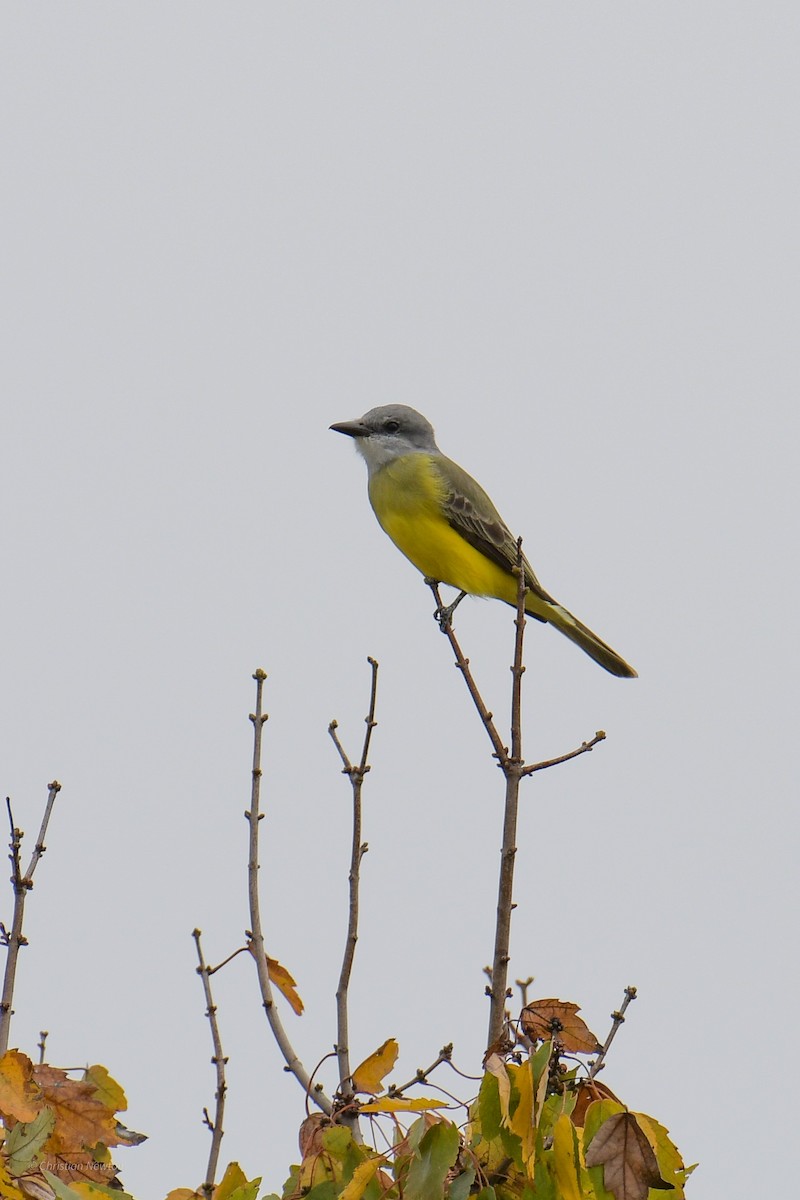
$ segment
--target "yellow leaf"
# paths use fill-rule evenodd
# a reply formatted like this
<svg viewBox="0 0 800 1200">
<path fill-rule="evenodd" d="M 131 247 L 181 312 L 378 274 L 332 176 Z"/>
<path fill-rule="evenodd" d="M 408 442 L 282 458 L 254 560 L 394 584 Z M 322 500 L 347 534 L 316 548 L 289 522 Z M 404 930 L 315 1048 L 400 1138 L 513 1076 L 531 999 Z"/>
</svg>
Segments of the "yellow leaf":
<svg viewBox="0 0 800 1200">
<path fill-rule="evenodd" d="M 171 1191 L 164 1200 L 201 1200 L 201 1193 L 187 1188 L 179 1188 Z"/>
<path fill-rule="evenodd" d="M 295 981 L 286 968 L 276 960 L 268 957 L 267 962 L 269 978 L 277 987 L 297 1015 L 301 1015 L 304 1009 L 304 1004 L 296 990 Z"/>
<path fill-rule="evenodd" d="M 102 1102 L 112 1113 L 120 1112 L 127 1110 L 127 1100 L 123 1089 L 110 1075 L 106 1068 L 101 1065 L 93 1065 L 86 1069 L 84 1076 L 85 1081 L 91 1083 L 94 1089 L 95 1098 Z"/>
<path fill-rule="evenodd" d="M 350 1181 L 339 1195 L 339 1200 L 361 1200 L 367 1186 L 377 1171 L 382 1159 L 375 1157 L 362 1162 L 355 1170 Z"/>
<path fill-rule="evenodd" d="M 0 1059 L 0 1113 L 4 1116 L 27 1122 L 34 1120 L 42 1105 L 42 1097 L 32 1078 L 33 1065 L 28 1057 L 16 1050 L 9 1050 Z"/>
<path fill-rule="evenodd" d="M 582 1200 L 583 1194 L 578 1173 L 578 1165 L 576 1155 L 576 1144 L 573 1124 L 568 1114 L 562 1113 L 555 1123 L 553 1134 L 553 1160 L 560 1197 L 564 1200 Z"/>
<path fill-rule="evenodd" d="M 398 1042 L 393 1038 L 389 1038 L 372 1054 L 355 1069 L 352 1076 L 354 1091 L 374 1095 L 384 1090 L 381 1080 L 394 1068 L 399 1052 Z"/>
<path fill-rule="evenodd" d="M 260 1184 L 261 1180 L 248 1181 L 238 1163 L 234 1161 L 229 1164 L 225 1171 L 222 1179 L 213 1191 L 213 1200 L 226 1200 L 241 1187 L 245 1187 L 249 1183 L 256 1186 Z"/>
<path fill-rule="evenodd" d="M 369 1102 L 360 1106 L 360 1112 L 399 1112 L 403 1111 L 414 1112 L 438 1108 L 447 1107 L 448 1101 L 421 1097 L 412 1098 L 392 1098 L 386 1097 L 379 1100 Z"/>
<path fill-rule="evenodd" d="M 6 1162 L 4 1158 L 0 1157 L 0 1196 L 5 1200 L 24 1200 L 23 1194 L 16 1186 L 8 1172 L 6 1166 Z"/>
</svg>

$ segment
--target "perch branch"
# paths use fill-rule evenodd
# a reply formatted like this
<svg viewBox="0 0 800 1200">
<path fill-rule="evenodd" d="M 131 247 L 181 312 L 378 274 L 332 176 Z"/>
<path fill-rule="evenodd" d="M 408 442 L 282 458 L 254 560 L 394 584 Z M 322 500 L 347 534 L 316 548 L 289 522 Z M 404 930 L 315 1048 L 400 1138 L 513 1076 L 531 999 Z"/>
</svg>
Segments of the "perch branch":
<svg viewBox="0 0 800 1200">
<path fill-rule="evenodd" d="M 350 760 L 338 736 L 336 720 L 330 722 L 329 732 L 343 764 L 343 773 L 347 775 L 351 783 L 353 807 L 353 826 L 349 886 L 349 908 L 347 934 L 341 970 L 336 993 L 337 1025 L 336 1049 L 339 1071 L 339 1093 L 346 1108 L 351 1103 L 353 1096 L 350 1060 L 348 1007 L 349 987 L 358 935 L 360 868 L 361 861 L 368 848 L 367 843 L 362 843 L 362 789 L 365 776 L 370 770 L 367 760 L 373 731 L 377 724 L 375 719 L 378 665 L 376 660 L 370 657 L 371 683 L 369 710 L 365 719 L 366 729 L 359 763 L 355 766 Z M 344 1118 L 357 1133 L 356 1116 Z"/>
<path fill-rule="evenodd" d="M 511 738 L 511 754 L 500 761 L 506 781 L 506 786 L 495 940 L 491 980 L 489 987 L 490 1011 L 487 1047 L 495 1045 L 502 1037 L 508 994 L 508 972 L 511 920 L 513 908 L 513 884 L 520 782 L 524 768 L 522 753 L 521 704 L 523 665 L 526 587 L 522 549 L 522 539 L 517 540 L 517 563 L 514 569 L 517 580 L 517 600 L 515 646 L 512 673 Z"/>
<path fill-rule="evenodd" d="M 489 711 L 480 693 L 470 670 L 469 661 L 462 652 L 450 620 L 441 622 L 440 628 L 447 637 L 454 654 L 457 669 L 461 672 L 471 697 L 493 747 L 493 753 L 502 768 L 508 757 L 508 753 L 493 721 L 493 713 Z M 436 601 L 438 614 L 447 611 L 443 607 L 438 582 L 428 579 L 428 584 Z"/>
<path fill-rule="evenodd" d="M 206 1005 L 206 1013 L 210 1025 L 213 1048 L 212 1062 L 215 1067 L 216 1076 L 215 1109 L 213 1123 L 210 1118 L 207 1110 L 204 1110 L 205 1120 L 212 1134 L 205 1181 L 200 1190 L 208 1198 L 212 1197 L 223 1134 L 223 1119 L 227 1089 L 225 1075 L 225 1069 L 228 1059 L 224 1056 L 216 1013 L 217 1009 L 213 1001 L 210 983 L 211 970 L 205 962 L 201 944 L 201 932 L 197 927 L 192 934 L 195 941 L 199 965 L 197 971 L 202 981 Z"/>
<path fill-rule="evenodd" d="M 244 815 L 249 823 L 248 892 L 251 928 L 248 935 L 248 946 L 255 962 L 263 1006 L 271 1029 L 286 1064 L 286 1070 L 293 1074 L 305 1091 L 323 1111 L 329 1114 L 332 1110 L 331 1102 L 324 1093 L 321 1084 L 313 1086 L 306 1070 L 295 1052 L 287 1035 L 273 997 L 261 919 L 258 886 L 259 858 L 259 824 L 263 815 L 260 811 L 261 755 L 263 725 L 268 718 L 262 711 L 263 684 L 266 678 L 265 672 L 259 668 L 253 676 L 256 682 L 256 699 L 255 712 L 249 715 L 254 728 L 251 805 Z"/>
<path fill-rule="evenodd" d="M 54 781 L 48 785 L 48 795 L 39 832 L 32 856 L 26 874 L 22 875 L 20 855 L 23 832 L 14 823 L 10 799 L 6 801 L 11 833 L 10 845 L 12 869 L 11 881 L 14 894 L 14 905 L 10 932 L 3 929 L 3 940 L 7 948 L 7 954 L 0 1005 L 0 1056 L 8 1049 L 13 998 L 19 950 L 27 941 L 22 932 L 26 896 L 33 886 L 33 875 L 40 860 L 46 849 L 44 840 L 56 797 L 61 788 L 60 782 Z"/>
<path fill-rule="evenodd" d="M 612 1026 L 607 1038 L 598 1055 L 597 1059 L 590 1063 L 589 1078 L 594 1079 L 604 1065 L 604 1060 L 618 1030 L 625 1019 L 625 1012 L 630 1002 L 637 998 L 637 988 L 629 985 L 625 990 L 625 997 L 619 1010 L 615 1011 L 611 1014 L 612 1020 Z"/>
</svg>

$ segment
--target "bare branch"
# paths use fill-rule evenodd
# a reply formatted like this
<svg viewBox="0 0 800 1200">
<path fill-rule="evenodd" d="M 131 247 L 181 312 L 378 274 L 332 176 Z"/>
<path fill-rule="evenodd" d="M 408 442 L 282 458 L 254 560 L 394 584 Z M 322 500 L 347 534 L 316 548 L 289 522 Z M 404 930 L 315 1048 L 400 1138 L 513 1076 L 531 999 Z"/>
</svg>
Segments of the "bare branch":
<svg viewBox="0 0 800 1200">
<path fill-rule="evenodd" d="M 217 1009 L 213 1001 L 210 983 L 211 969 L 206 965 L 201 944 L 201 931 L 196 928 L 192 935 L 195 941 L 199 964 L 197 972 L 201 976 L 206 1004 L 206 1013 L 210 1024 L 213 1048 L 212 1062 L 216 1071 L 215 1115 L 212 1123 L 207 1109 L 203 1109 L 205 1122 L 212 1135 L 205 1180 L 200 1190 L 206 1196 L 210 1198 L 213 1193 L 223 1133 L 223 1120 L 226 1092 L 225 1066 L 229 1060 L 224 1056 L 216 1013 Z"/>
<path fill-rule="evenodd" d="M 44 1061 L 46 1042 L 49 1035 L 48 1030 L 42 1030 L 40 1033 L 40 1041 L 36 1044 L 39 1051 L 39 1062 L 40 1066 Z"/>
<path fill-rule="evenodd" d="M 244 814 L 249 823 L 248 891 L 251 929 L 248 946 L 255 962 L 263 1005 L 271 1029 L 286 1064 L 286 1069 L 295 1076 L 308 1096 L 326 1113 L 332 1112 L 331 1101 L 325 1095 L 321 1085 L 312 1085 L 307 1072 L 291 1045 L 273 997 L 261 920 L 258 886 L 259 858 L 259 824 L 263 814 L 260 813 L 261 754 L 263 725 L 269 717 L 262 710 L 263 684 L 266 678 L 265 672 L 259 668 L 253 676 L 256 682 L 256 710 L 250 717 L 254 730 L 251 806 Z"/>
<path fill-rule="evenodd" d="M 22 932 L 26 894 L 33 888 L 33 876 L 39 861 L 46 849 L 44 841 L 56 796 L 61 789 L 60 783 L 54 781 L 48 785 L 48 793 L 41 825 L 35 846 L 26 874 L 22 875 L 20 855 L 23 832 L 15 826 L 10 799 L 6 800 L 11 833 L 10 848 L 10 858 L 12 865 L 12 885 L 14 896 L 12 923 L 10 931 L 3 929 L 3 942 L 7 948 L 7 954 L 0 1005 L 0 1056 L 8 1049 L 13 998 L 19 950 L 27 941 Z"/>
<path fill-rule="evenodd" d="M 368 715 L 365 719 L 366 729 L 358 766 L 352 764 L 337 734 L 337 721 L 332 721 L 329 726 L 329 733 L 343 763 L 343 773 L 347 775 L 351 783 L 353 806 L 353 826 L 349 886 L 349 908 L 347 934 L 341 971 L 336 993 L 337 1023 L 336 1051 L 339 1069 L 339 1094 L 345 1107 L 351 1104 L 354 1096 L 351 1077 L 349 1038 L 348 993 L 358 935 L 360 870 L 361 861 L 369 846 L 362 842 L 362 789 L 365 776 L 370 770 L 367 760 L 373 731 L 377 723 L 375 719 L 378 665 L 377 660 L 368 657 L 371 670 L 371 689 Z M 353 1115 L 344 1117 L 358 1139 L 357 1117 Z"/>
<path fill-rule="evenodd" d="M 449 1043 L 440 1050 L 435 1060 L 426 1069 L 417 1069 L 414 1077 L 404 1084 L 398 1087 L 392 1085 L 388 1087 L 387 1096 L 393 1098 L 401 1096 L 405 1091 L 416 1084 L 426 1082 L 430 1074 L 440 1065 L 445 1062 L 451 1063 L 453 1048 L 453 1043 Z"/>
<path fill-rule="evenodd" d="M 506 787 L 495 940 L 491 982 L 488 991 L 490 998 L 490 1013 L 487 1040 L 487 1048 L 497 1043 L 502 1036 L 508 995 L 508 972 L 511 920 L 513 908 L 513 887 L 520 780 L 523 770 L 521 716 L 521 682 L 524 671 L 523 652 L 526 589 L 522 548 L 522 540 L 518 538 L 516 574 L 518 582 L 514 660 L 512 668 L 511 755 L 500 761 L 506 781 Z"/>
<path fill-rule="evenodd" d="M 526 766 L 522 772 L 523 777 L 544 769 L 563 763 L 592 750 L 595 746 L 606 739 L 606 733 L 600 729 L 590 741 L 582 743 L 580 747 L 572 751 L 557 757 Z"/>
<path fill-rule="evenodd" d="M 612 1013 L 612 1026 L 607 1038 L 598 1055 L 597 1059 L 590 1063 L 589 1078 L 594 1079 L 604 1065 L 604 1060 L 618 1030 L 625 1019 L 624 1013 L 631 1001 L 637 998 L 637 988 L 629 985 L 625 990 L 625 997 L 619 1010 Z"/>
</svg>

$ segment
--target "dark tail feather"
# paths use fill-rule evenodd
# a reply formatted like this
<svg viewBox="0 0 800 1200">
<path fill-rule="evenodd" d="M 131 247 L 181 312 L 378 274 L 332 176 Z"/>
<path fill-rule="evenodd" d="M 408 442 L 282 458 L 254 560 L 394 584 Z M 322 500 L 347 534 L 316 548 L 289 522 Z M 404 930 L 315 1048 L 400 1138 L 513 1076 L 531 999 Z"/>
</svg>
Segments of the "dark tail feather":
<svg viewBox="0 0 800 1200">
<path fill-rule="evenodd" d="M 560 604 L 553 602 L 551 608 L 550 623 L 577 645 L 595 661 L 605 669 L 617 677 L 636 678 L 638 673 L 611 648 Z"/>
</svg>

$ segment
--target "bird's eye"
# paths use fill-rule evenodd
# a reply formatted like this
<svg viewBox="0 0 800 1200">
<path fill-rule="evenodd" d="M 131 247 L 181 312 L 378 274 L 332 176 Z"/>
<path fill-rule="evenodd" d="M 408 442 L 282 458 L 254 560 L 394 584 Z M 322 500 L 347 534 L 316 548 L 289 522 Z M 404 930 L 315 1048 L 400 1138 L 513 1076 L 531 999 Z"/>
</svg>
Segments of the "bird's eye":
<svg viewBox="0 0 800 1200">
<path fill-rule="evenodd" d="M 397 432 L 400 428 L 400 422 L 395 419 L 388 419 L 384 424 L 384 429 L 386 432 L 393 433 Z"/>
</svg>

